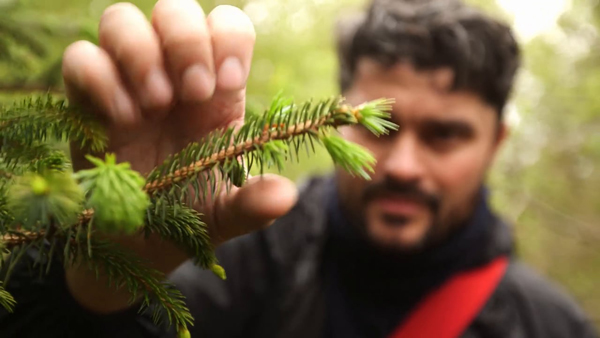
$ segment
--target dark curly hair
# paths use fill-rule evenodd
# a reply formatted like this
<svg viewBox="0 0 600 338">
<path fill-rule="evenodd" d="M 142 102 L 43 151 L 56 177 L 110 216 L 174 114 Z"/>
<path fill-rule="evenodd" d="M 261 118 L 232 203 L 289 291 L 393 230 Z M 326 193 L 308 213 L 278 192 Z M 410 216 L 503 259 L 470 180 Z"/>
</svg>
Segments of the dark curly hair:
<svg viewBox="0 0 600 338">
<path fill-rule="evenodd" d="M 338 27 L 338 49 L 340 61 L 340 86 L 343 93 L 351 86 L 355 74 L 357 62 L 361 57 L 368 57 L 388 66 L 400 61 L 408 61 L 418 69 L 434 69 L 442 67 L 450 67 L 454 73 L 453 90 L 465 90 L 475 93 L 496 109 L 500 118 L 511 91 L 516 72 L 520 65 L 520 50 L 511 30 L 507 25 L 458 0 L 372 0 L 367 12 L 353 20 L 341 21 Z"/>
</svg>

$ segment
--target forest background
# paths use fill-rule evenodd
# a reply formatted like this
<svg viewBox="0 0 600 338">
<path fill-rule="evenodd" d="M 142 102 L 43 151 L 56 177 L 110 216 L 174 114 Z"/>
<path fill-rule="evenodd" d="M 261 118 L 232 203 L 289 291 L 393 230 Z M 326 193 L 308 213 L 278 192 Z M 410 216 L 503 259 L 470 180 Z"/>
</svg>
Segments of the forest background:
<svg viewBox="0 0 600 338">
<path fill-rule="evenodd" d="M 598 0 L 467 0 L 514 24 L 524 51 L 524 62 L 507 116 L 512 132 L 489 179 L 494 206 L 514 226 L 519 256 L 543 274 L 560 284 L 574 296 L 600 328 L 600 224 L 600 34 L 600 5 Z M 365 0 L 199 0 L 206 12 L 221 3 L 239 6 L 250 16 L 257 30 L 257 41 L 248 88 L 248 107 L 255 110 L 266 106 L 280 90 L 299 101 L 311 98 L 319 99 L 338 94 L 337 79 L 337 61 L 334 47 L 333 30 L 336 18 L 363 8 Z M 60 73 L 62 51 L 70 43 L 82 38 L 96 42 L 97 23 L 104 9 L 116 1 L 104 0 L 0 0 L 0 102 L 8 105 L 26 95 L 45 95 L 49 90 L 60 97 L 63 86 Z M 329 171 L 333 165 L 323 151 L 310 161 L 288 164 L 283 174 L 295 180 Z M 149 16 L 156 0 L 133 0 Z"/>
</svg>

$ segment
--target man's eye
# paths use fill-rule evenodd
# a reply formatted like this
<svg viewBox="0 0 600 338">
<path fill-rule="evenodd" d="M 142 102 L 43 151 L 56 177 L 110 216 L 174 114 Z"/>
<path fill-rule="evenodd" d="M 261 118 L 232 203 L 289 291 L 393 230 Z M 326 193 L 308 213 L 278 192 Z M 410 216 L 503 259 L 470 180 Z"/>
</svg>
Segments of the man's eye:
<svg viewBox="0 0 600 338">
<path fill-rule="evenodd" d="M 459 128 L 445 127 L 441 126 L 439 127 L 430 129 L 424 136 L 425 140 L 433 147 L 444 150 L 449 149 L 458 145 L 469 138 L 470 134 L 468 131 Z"/>
<path fill-rule="evenodd" d="M 452 128 L 438 128 L 438 130 L 434 131 L 434 135 L 432 135 L 434 139 L 445 141 L 443 140 L 451 140 L 459 138 L 462 136 L 460 132 L 461 131 L 456 130 Z"/>
</svg>

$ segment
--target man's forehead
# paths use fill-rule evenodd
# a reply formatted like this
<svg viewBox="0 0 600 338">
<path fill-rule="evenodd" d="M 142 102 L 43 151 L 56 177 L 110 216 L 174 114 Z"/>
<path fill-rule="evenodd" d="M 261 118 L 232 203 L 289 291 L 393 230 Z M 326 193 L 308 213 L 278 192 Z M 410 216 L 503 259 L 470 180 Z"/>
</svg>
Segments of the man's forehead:
<svg viewBox="0 0 600 338">
<path fill-rule="evenodd" d="M 353 93 L 355 101 L 365 101 L 383 97 L 396 99 L 393 105 L 392 120 L 398 123 L 404 123 L 408 120 L 428 120 L 451 121 L 462 120 L 466 122 L 478 123 L 483 119 L 495 119 L 495 111 L 476 95 L 469 92 L 451 90 L 454 80 L 452 70 L 448 69 L 427 70 L 423 71 L 418 70 L 408 63 L 397 63 L 389 68 L 371 59 L 363 59 L 358 63 L 357 74 Z"/>
<path fill-rule="evenodd" d="M 454 73 L 452 69 L 448 67 L 444 67 L 430 70 L 422 70 L 416 69 L 410 62 L 399 62 L 391 66 L 384 65 L 377 61 L 370 58 L 361 58 L 357 63 L 356 79 L 360 81 L 367 81 L 372 80 L 383 81 L 402 86 L 423 87 L 442 92 L 447 92 L 451 90 L 454 82 Z"/>
</svg>

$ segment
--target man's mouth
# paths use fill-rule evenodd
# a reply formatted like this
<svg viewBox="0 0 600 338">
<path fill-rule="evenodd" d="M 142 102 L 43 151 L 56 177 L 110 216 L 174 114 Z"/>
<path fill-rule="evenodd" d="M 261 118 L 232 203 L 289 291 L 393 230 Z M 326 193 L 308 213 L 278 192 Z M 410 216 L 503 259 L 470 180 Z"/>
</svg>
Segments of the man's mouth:
<svg viewBox="0 0 600 338">
<path fill-rule="evenodd" d="M 397 228 L 400 228 L 408 224 L 410 219 L 407 217 L 401 215 L 384 213 L 381 215 L 381 219 L 389 226 Z"/>
<path fill-rule="evenodd" d="M 424 202 L 414 198 L 402 196 L 387 195 L 389 196 L 383 196 L 376 198 L 372 201 L 381 212 L 386 215 L 386 218 L 393 219 L 405 219 L 412 218 L 427 210 L 427 206 Z"/>
</svg>

